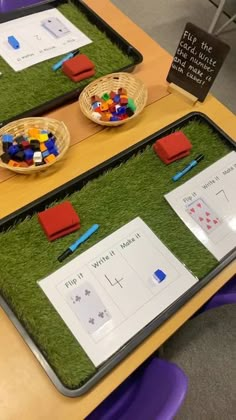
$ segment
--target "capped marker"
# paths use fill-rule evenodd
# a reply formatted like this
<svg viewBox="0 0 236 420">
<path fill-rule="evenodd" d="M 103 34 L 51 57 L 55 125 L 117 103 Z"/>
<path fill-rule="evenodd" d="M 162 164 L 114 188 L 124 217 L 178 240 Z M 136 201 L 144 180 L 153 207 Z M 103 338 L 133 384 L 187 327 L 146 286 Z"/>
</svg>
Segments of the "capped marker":
<svg viewBox="0 0 236 420">
<path fill-rule="evenodd" d="M 58 261 L 61 262 L 69 256 L 74 252 L 76 251 L 78 247 L 88 239 L 91 235 L 97 231 L 100 226 L 97 224 L 95 224 L 90 228 L 76 241 L 68 248 L 58 257 Z"/>
<path fill-rule="evenodd" d="M 199 163 L 204 157 L 204 156 L 205 155 L 201 154 L 194 159 L 185 167 L 184 167 L 182 171 L 179 172 L 175 175 L 172 178 L 173 181 L 177 181 L 178 180 L 187 173 Z"/>
</svg>

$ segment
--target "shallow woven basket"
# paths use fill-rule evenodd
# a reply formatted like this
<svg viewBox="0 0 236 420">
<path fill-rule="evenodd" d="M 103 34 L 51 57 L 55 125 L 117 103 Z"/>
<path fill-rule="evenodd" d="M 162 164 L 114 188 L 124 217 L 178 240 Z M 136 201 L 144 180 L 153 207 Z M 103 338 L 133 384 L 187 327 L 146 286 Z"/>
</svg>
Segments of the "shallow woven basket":
<svg viewBox="0 0 236 420">
<path fill-rule="evenodd" d="M 85 116 L 94 122 L 100 125 L 105 126 L 116 126 L 124 124 L 138 116 L 146 105 L 148 94 L 147 89 L 141 80 L 137 79 L 132 75 L 128 73 L 113 73 L 102 77 L 97 79 L 86 86 L 80 95 L 79 99 L 79 103 L 81 110 Z M 134 115 L 124 120 L 111 122 L 112 121 L 101 121 L 91 116 L 93 111 L 91 102 L 91 98 L 93 95 L 97 95 L 101 97 L 104 93 L 108 92 L 113 91 L 117 92 L 119 88 L 125 88 L 127 91 L 127 95 L 134 100 L 136 107 L 137 107 Z"/>
<path fill-rule="evenodd" d="M 7 164 L 3 163 L 0 158 L 0 167 L 11 170 L 11 171 L 22 174 L 29 174 L 37 172 L 46 170 L 47 169 L 62 159 L 70 145 L 70 135 L 68 130 L 64 123 L 61 121 L 44 117 L 32 117 L 30 118 L 26 118 L 14 121 L 6 125 L 0 129 L 0 156 L 3 152 L 1 137 L 4 134 L 12 134 L 14 137 L 25 134 L 29 128 L 35 128 L 47 130 L 53 133 L 56 137 L 56 143 L 59 153 L 59 154 L 54 161 L 40 166 L 35 166 L 33 165 L 25 168 L 23 167 L 12 167 Z"/>
</svg>

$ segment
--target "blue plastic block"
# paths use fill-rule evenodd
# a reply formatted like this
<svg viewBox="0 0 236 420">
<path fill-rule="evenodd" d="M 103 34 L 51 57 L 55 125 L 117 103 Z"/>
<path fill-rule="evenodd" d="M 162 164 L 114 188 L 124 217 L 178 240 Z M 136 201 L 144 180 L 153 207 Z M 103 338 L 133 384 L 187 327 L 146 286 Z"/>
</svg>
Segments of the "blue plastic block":
<svg viewBox="0 0 236 420">
<path fill-rule="evenodd" d="M 117 105 L 120 101 L 120 95 L 115 95 L 114 100 L 113 98 L 113 102 L 117 103 Z"/>
<path fill-rule="evenodd" d="M 119 107 L 117 111 L 118 115 L 122 115 L 126 114 L 126 107 L 124 106 L 120 106 L 122 107 Z"/>
<path fill-rule="evenodd" d="M 95 111 L 95 109 L 100 107 L 101 103 L 102 102 L 97 102 L 99 101 L 95 102 L 92 104 L 93 111 L 94 109 Z"/>
<path fill-rule="evenodd" d="M 55 155 L 53 156 L 58 156 L 59 154 L 58 150 L 55 146 L 54 148 L 50 150 L 51 154 Z"/>
<path fill-rule="evenodd" d="M 42 156 L 43 158 L 47 157 L 50 153 L 48 150 L 44 150 L 46 151 L 42 152 Z"/>
<path fill-rule="evenodd" d="M 50 152 L 52 148 L 53 150 L 54 148 L 54 141 L 51 139 L 47 141 L 46 140 L 45 145 Z"/>
<path fill-rule="evenodd" d="M 13 36 L 8 36 L 8 42 L 11 46 L 13 49 L 19 49 L 20 47 L 20 45 L 16 38 Z"/>
<path fill-rule="evenodd" d="M 119 121 L 119 120 L 118 116 L 114 115 L 111 117 L 110 116 L 110 121 Z"/>
<path fill-rule="evenodd" d="M 153 275 L 153 276 L 159 283 L 163 281 L 166 277 L 166 274 L 161 270 L 159 269 L 155 271 Z"/>
<path fill-rule="evenodd" d="M 27 160 L 31 160 L 33 158 L 34 152 L 33 150 L 29 149 L 25 149 L 24 151 L 25 155 L 25 159 Z"/>
<path fill-rule="evenodd" d="M 14 139 L 14 136 L 10 134 L 3 134 L 2 136 L 2 140 L 3 144 L 4 142 L 8 143 L 12 143 Z"/>
<path fill-rule="evenodd" d="M 9 155 L 13 156 L 20 151 L 20 148 L 16 145 L 11 145 L 8 149 L 8 151 Z"/>
</svg>

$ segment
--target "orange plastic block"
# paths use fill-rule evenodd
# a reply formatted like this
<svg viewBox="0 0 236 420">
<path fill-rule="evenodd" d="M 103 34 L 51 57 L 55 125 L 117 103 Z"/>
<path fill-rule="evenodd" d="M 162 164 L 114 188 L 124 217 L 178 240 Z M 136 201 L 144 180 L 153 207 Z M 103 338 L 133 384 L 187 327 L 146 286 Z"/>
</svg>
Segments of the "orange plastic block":
<svg viewBox="0 0 236 420">
<path fill-rule="evenodd" d="M 40 151 L 43 152 L 47 150 L 47 148 L 43 142 L 41 143 L 40 144 Z"/>
<path fill-rule="evenodd" d="M 9 160 L 8 165 L 14 167 L 19 167 L 20 166 L 19 162 L 17 162 L 13 160 Z"/>
<path fill-rule="evenodd" d="M 106 102 L 108 105 L 109 106 L 113 104 L 113 100 L 112 99 L 108 99 Z"/>
<path fill-rule="evenodd" d="M 121 95 L 127 95 L 127 90 L 124 88 L 119 88 L 118 90 L 118 94 Z"/>
<path fill-rule="evenodd" d="M 38 139 L 39 135 L 40 134 L 39 129 L 35 128 L 29 128 L 28 131 L 28 135 L 29 137 L 34 139 Z"/>
<path fill-rule="evenodd" d="M 44 160 L 46 163 L 50 163 L 56 159 L 56 157 L 52 154 L 48 155 L 48 156 L 44 158 Z"/>
<path fill-rule="evenodd" d="M 108 104 L 105 102 L 106 103 L 102 103 L 100 106 L 101 111 L 107 111 L 109 108 Z"/>
</svg>

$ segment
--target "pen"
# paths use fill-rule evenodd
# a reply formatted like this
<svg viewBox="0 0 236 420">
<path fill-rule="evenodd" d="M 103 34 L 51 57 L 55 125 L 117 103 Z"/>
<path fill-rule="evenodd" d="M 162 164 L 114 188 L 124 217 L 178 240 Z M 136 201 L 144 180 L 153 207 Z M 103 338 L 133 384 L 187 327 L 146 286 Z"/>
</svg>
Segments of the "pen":
<svg viewBox="0 0 236 420">
<path fill-rule="evenodd" d="M 185 167 L 184 167 L 182 171 L 179 172 L 175 175 L 172 178 L 173 181 L 177 181 L 178 180 L 184 175 L 188 172 L 200 162 L 204 157 L 204 156 L 205 155 L 201 154 L 194 159 Z"/>
<path fill-rule="evenodd" d="M 62 58 L 62 59 L 52 66 L 52 70 L 55 71 L 56 71 L 61 68 L 64 62 L 72 58 L 80 53 L 80 50 L 76 50 L 76 51 L 68 53 L 67 55 Z"/>
<path fill-rule="evenodd" d="M 68 248 L 58 257 L 58 261 L 61 262 L 74 252 L 75 252 L 77 248 L 89 238 L 92 234 L 98 230 L 99 226 L 98 224 L 95 224 L 89 229 L 76 241 Z"/>
</svg>

